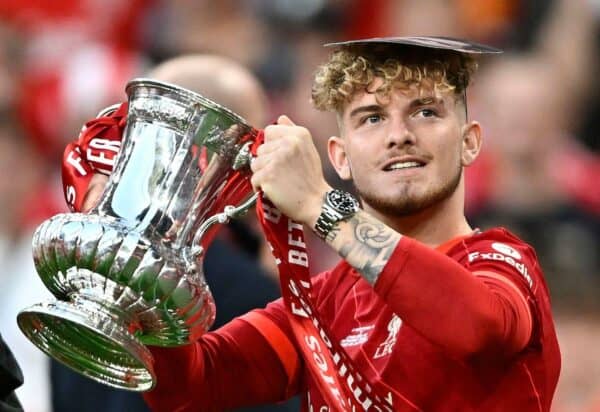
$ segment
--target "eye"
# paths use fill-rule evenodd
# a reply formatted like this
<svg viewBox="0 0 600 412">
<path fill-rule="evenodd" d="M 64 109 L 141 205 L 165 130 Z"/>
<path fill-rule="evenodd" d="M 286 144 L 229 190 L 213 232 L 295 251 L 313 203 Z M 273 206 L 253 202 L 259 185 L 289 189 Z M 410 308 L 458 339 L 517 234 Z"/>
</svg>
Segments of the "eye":
<svg viewBox="0 0 600 412">
<path fill-rule="evenodd" d="M 419 110 L 415 113 L 416 116 L 420 116 L 419 115 L 425 118 L 437 117 L 438 115 L 436 111 L 432 109 L 428 108 L 424 108 Z"/>
<path fill-rule="evenodd" d="M 379 114 L 372 114 L 365 117 L 361 120 L 361 124 L 374 124 L 378 123 L 382 120 L 382 116 Z"/>
</svg>

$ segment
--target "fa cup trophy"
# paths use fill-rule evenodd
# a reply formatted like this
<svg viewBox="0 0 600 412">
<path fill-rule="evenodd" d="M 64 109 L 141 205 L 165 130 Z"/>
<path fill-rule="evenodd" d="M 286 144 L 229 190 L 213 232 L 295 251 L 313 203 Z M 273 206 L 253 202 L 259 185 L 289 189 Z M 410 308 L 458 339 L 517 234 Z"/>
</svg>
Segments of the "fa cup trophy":
<svg viewBox="0 0 600 412">
<path fill-rule="evenodd" d="M 254 200 L 250 184 L 249 147 L 256 139 L 258 133 L 239 116 L 200 95 L 172 85 L 139 78 L 127 84 L 128 114 L 121 149 L 105 190 L 97 205 L 88 213 L 59 214 L 42 223 L 36 230 L 33 240 L 33 253 L 36 269 L 45 285 L 57 297 L 55 301 L 34 305 L 20 312 L 17 321 L 24 334 L 45 353 L 88 377 L 112 386 L 137 391 L 150 390 L 155 384 L 152 356 L 145 345 L 174 346 L 189 343 L 208 330 L 215 318 L 215 305 L 202 271 L 202 256 L 215 232 L 215 223 L 223 223 L 250 208 Z"/>
</svg>

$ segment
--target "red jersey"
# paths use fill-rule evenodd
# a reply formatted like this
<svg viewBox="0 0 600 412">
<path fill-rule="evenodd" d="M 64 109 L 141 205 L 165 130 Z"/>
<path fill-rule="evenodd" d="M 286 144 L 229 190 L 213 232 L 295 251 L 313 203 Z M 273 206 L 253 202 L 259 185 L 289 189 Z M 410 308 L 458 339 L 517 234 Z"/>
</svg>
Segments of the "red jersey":
<svg viewBox="0 0 600 412">
<path fill-rule="evenodd" d="M 548 291 L 533 249 L 503 229 L 495 229 L 454 240 L 434 251 L 408 238 L 403 238 L 373 288 L 345 262 L 313 279 L 315 305 L 334 338 L 338 340 L 373 387 L 379 386 L 397 411 L 549 411 L 560 368 L 560 355 L 553 324 Z M 324 401 L 303 365 L 283 302 L 279 299 L 262 310 L 253 311 L 216 332 L 205 335 L 195 344 L 173 349 L 154 348 L 159 386 L 144 396 L 155 410 L 223 410 L 241 405 L 276 401 L 299 392 L 305 392 L 303 411 L 333 411 Z M 464 295 L 458 296 L 455 281 L 491 289 L 495 296 L 514 296 L 525 301 L 530 310 L 531 334 L 525 347 L 505 358 L 501 349 L 484 352 L 455 350 L 488 337 L 484 330 L 469 329 L 471 313 L 489 306 L 489 296 L 479 302 L 476 290 L 465 286 Z M 424 302 L 435 296 L 435 304 L 447 309 L 436 319 L 418 302 L 421 295 Z M 501 306 L 501 319 L 511 322 L 511 306 Z M 502 284 L 510 293 L 503 295 Z"/>
</svg>

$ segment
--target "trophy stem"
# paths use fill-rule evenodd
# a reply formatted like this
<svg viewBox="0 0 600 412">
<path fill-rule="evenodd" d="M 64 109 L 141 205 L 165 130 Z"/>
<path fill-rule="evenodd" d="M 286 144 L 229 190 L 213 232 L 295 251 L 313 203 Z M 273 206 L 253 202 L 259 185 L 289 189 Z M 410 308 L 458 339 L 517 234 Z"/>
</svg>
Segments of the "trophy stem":
<svg viewBox="0 0 600 412">
<path fill-rule="evenodd" d="M 153 387 L 156 379 L 153 369 L 153 359 L 151 354 L 128 329 L 127 317 L 118 309 L 110 307 L 84 295 L 72 294 L 69 302 L 59 301 L 37 304 L 20 312 L 17 318 L 18 324 L 22 331 L 34 344 L 48 355 L 83 375 L 110 386 L 133 391 L 146 391 Z"/>
</svg>

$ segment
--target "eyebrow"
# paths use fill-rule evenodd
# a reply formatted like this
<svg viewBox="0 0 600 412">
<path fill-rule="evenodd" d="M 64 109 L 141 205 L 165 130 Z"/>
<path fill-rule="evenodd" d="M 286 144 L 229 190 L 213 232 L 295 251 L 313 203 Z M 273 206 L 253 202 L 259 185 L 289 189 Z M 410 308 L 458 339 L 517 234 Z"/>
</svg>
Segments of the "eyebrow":
<svg viewBox="0 0 600 412">
<path fill-rule="evenodd" d="M 413 109 L 417 107 L 434 104 L 437 105 L 444 105 L 445 103 L 444 99 L 438 97 L 432 96 L 426 96 L 424 97 L 418 98 L 411 101 L 409 105 L 409 109 Z"/>
<path fill-rule="evenodd" d="M 368 112 L 378 112 L 382 110 L 381 106 L 376 104 L 372 104 L 374 105 L 361 106 L 352 110 L 348 117 L 352 118 L 358 114 Z"/>
<path fill-rule="evenodd" d="M 409 111 L 417 107 L 434 104 L 439 105 L 444 105 L 445 103 L 444 99 L 438 97 L 432 96 L 425 96 L 412 100 L 409 104 Z M 359 114 L 364 113 L 379 112 L 383 109 L 380 105 L 376 104 L 361 106 L 352 110 L 348 117 L 352 118 Z"/>
</svg>

